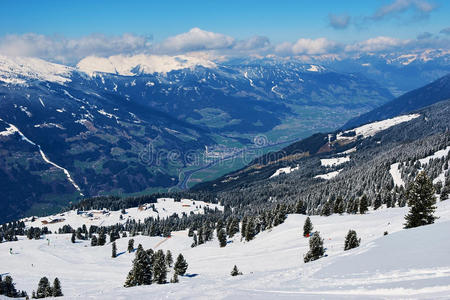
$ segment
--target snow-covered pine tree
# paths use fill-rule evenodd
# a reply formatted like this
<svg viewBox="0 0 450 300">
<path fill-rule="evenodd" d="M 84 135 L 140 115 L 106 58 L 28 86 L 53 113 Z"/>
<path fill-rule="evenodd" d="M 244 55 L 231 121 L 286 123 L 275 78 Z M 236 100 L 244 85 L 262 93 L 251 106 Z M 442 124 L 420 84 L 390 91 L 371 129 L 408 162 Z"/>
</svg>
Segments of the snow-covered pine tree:
<svg viewBox="0 0 450 300">
<path fill-rule="evenodd" d="M 220 245 L 220 247 L 225 247 L 227 243 L 227 239 L 225 230 L 223 228 L 219 230 L 217 234 Z"/>
<path fill-rule="evenodd" d="M 304 261 L 305 263 L 316 260 L 323 256 L 324 254 L 323 240 L 320 236 L 319 232 L 317 230 L 312 236 L 309 241 L 310 250 L 308 251 L 304 257 Z"/>
<path fill-rule="evenodd" d="M 349 250 L 354 248 L 359 247 L 360 243 L 360 239 L 358 239 L 356 231 L 350 229 L 345 239 L 345 242 L 344 251 Z"/>
<path fill-rule="evenodd" d="M 98 243 L 99 246 L 102 246 L 106 244 L 106 235 L 104 230 L 102 229 L 99 234 Z"/>
<path fill-rule="evenodd" d="M 192 248 L 197 246 L 198 244 L 197 236 L 194 232 L 193 239 L 193 243 L 191 245 Z"/>
<path fill-rule="evenodd" d="M 128 275 L 124 286 L 129 287 L 139 285 L 148 285 L 152 283 L 152 266 L 149 258 L 146 252 L 143 248 L 141 244 L 139 244 L 135 254 L 135 258 L 133 261 L 133 266 Z"/>
<path fill-rule="evenodd" d="M 361 214 L 365 214 L 368 210 L 368 200 L 366 195 L 364 194 L 361 198 L 359 202 L 359 213 Z"/>
<path fill-rule="evenodd" d="M 54 280 L 52 290 L 52 296 L 55 297 L 59 297 L 63 296 L 61 285 L 61 284 L 58 278 L 56 277 Z"/>
<path fill-rule="evenodd" d="M 254 217 L 249 217 L 247 223 L 245 230 L 245 239 L 247 242 L 251 240 L 255 237 L 256 234 L 255 229 L 255 222 Z"/>
<path fill-rule="evenodd" d="M 312 223 L 310 219 L 310 217 L 307 217 L 304 224 L 303 229 L 303 235 L 304 237 L 308 237 L 311 233 L 313 229 L 313 227 Z"/>
<path fill-rule="evenodd" d="M 173 262 L 173 258 L 172 254 L 170 250 L 167 250 L 166 255 L 166 259 L 167 265 L 169 268 L 172 267 Z"/>
<path fill-rule="evenodd" d="M 75 233 L 72 233 L 71 240 L 72 243 L 75 243 L 76 235 Z"/>
<path fill-rule="evenodd" d="M 172 283 L 177 283 L 179 282 L 178 275 L 175 271 L 172 278 L 170 281 Z"/>
<path fill-rule="evenodd" d="M 165 257 L 163 250 L 159 250 L 155 253 L 154 257 L 153 266 L 153 282 L 160 284 L 166 283 L 167 275 L 167 269 Z"/>
<path fill-rule="evenodd" d="M 188 264 L 181 253 L 178 256 L 174 266 L 174 269 L 177 274 L 182 276 L 183 275 L 186 273 L 188 266 Z"/>
<path fill-rule="evenodd" d="M 381 195 L 382 194 L 378 193 L 375 199 L 373 206 L 374 206 L 374 210 L 376 210 L 381 207 L 382 204 L 382 200 Z"/>
<path fill-rule="evenodd" d="M 436 200 L 434 194 L 434 188 L 432 182 L 428 177 L 424 171 L 422 171 L 417 175 L 416 179 L 412 182 L 408 188 L 407 193 L 407 200 L 410 207 L 410 211 L 405 217 L 406 223 L 404 224 L 406 228 L 411 228 L 434 223 L 435 218 L 434 213 Z"/>
<path fill-rule="evenodd" d="M 230 227 L 228 234 L 230 238 L 234 236 L 235 234 L 239 232 L 239 220 L 237 218 L 233 218 L 231 222 Z"/>
<path fill-rule="evenodd" d="M 38 285 L 38 287 L 36 293 L 36 298 L 40 298 L 51 297 L 53 293 L 52 289 L 50 285 L 49 281 L 47 277 L 42 277 L 39 282 Z"/>
</svg>

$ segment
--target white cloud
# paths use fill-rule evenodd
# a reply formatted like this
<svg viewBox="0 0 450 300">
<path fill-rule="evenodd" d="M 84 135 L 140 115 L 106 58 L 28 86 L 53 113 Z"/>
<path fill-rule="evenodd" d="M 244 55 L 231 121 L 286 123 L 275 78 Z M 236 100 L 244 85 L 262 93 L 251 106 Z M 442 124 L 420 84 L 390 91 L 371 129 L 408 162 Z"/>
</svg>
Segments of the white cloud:
<svg viewBox="0 0 450 300">
<path fill-rule="evenodd" d="M 392 17 L 400 13 L 403 13 L 407 11 L 412 11 L 416 17 L 428 17 L 431 12 L 437 7 L 429 1 L 423 0 L 396 0 L 391 3 L 386 5 L 381 6 L 372 16 L 372 19 L 376 20 L 380 20 L 388 17 Z"/>
<path fill-rule="evenodd" d="M 185 52 L 207 50 L 213 50 L 230 48 L 235 44 L 235 39 L 229 36 L 218 33 L 206 31 L 199 28 L 192 28 L 190 31 L 168 38 L 159 45 L 160 50 L 166 52 Z"/>
<path fill-rule="evenodd" d="M 290 55 L 315 55 L 331 53 L 338 49 L 338 44 L 325 38 L 309 39 L 302 38 L 293 43 L 283 43 L 279 45 L 275 48 L 275 51 L 281 54 Z"/>
<path fill-rule="evenodd" d="M 25 56 L 36 57 L 66 63 L 74 63 L 87 56 L 95 55 L 98 56 L 108 56 L 116 54 L 125 53 L 131 54 L 144 52 L 151 48 L 150 38 L 146 37 L 129 34 L 117 36 L 107 36 L 98 34 L 86 36 L 76 39 L 71 39 L 60 36 L 49 36 L 30 33 L 21 35 L 7 35 L 0 38 L 0 54 L 11 56 Z"/>
<path fill-rule="evenodd" d="M 380 36 L 378 37 L 372 38 L 361 42 L 357 42 L 353 44 L 348 45 L 345 47 L 345 51 L 350 52 L 354 51 L 359 52 L 377 52 L 391 49 L 399 47 L 408 45 L 410 42 L 410 40 L 405 40 L 384 36 Z"/>
</svg>

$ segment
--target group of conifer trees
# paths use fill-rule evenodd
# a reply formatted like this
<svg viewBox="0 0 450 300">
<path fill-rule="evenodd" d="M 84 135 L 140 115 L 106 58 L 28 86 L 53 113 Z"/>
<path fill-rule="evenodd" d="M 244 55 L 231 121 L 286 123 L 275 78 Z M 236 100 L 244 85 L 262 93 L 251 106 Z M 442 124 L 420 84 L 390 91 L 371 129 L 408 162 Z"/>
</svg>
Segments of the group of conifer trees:
<svg viewBox="0 0 450 300">
<path fill-rule="evenodd" d="M 37 290 L 32 292 L 32 298 L 41 299 L 39 298 L 54 297 L 59 297 L 63 296 L 62 290 L 61 288 L 61 284 L 58 278 L 54 278 L 53 286 L 51 286 L 49 281 L 47 277 L 42 277 L 39 282 Z"/>
<path fill-rule="evenodd" d="M 179 254 L 174 264 L 172 255 L 169 249 L 165 254 L 163 250 L 159 250 L 155 252 L 152 249 L 144 250 L 141 244 L 139 244 L 136 250 L 135 257 L 133 261 L 132 269 L 129 272 L 124 285 L 125 287 L 129 287 L 143 285 L 149 285 L 154 283 L 159 284 L 167 283 L 168 269 L 173 267 L 173 276 L 170 282 L 174 283 L 178 282 L 178 276 L 182 276 L 187 272 L 188 264 L 181 253 Z"/>
</svg>

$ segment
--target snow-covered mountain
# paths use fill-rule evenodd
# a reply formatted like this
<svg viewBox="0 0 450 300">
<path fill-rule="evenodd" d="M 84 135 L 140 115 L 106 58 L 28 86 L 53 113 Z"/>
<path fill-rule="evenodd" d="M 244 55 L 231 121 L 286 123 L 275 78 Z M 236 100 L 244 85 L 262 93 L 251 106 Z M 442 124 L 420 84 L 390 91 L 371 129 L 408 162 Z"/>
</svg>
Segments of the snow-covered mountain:
<svg viewBox="0 0 450 300">
<path fill-rule="evenodd" d="M 269 64 L 235 64 L 215 63 L 199 57 L 142 56 L 118 56 L 107 58 L 87 58 L 74 67 L 60 65 L 33 58 L 20 58 L 0 57 L 0 133 L 0 149 L 4 154 L 0 160 L 1 189 L 3 193 L 1 218 L 9 218 L 25 212 L 34 213 L 67 204 L 83 195 L 87 196 L 108 193 L 131 193 L 175 187 L 180 184 L 179 171 L 189 167 L 187 152 L 201 156 L 206 146 L 219 143 L 241 147 L 251 145 L 254 135 L 263 133 L 272 135 L 275 141 L 300 137 L 315 131 L 328 130 L 342 124 L 350 117 L 369 110 L 389 100 L 392 94 L 373 81 L 354 74 L 341 74 L 322 66 L 292 62 Z"/>
</svg>

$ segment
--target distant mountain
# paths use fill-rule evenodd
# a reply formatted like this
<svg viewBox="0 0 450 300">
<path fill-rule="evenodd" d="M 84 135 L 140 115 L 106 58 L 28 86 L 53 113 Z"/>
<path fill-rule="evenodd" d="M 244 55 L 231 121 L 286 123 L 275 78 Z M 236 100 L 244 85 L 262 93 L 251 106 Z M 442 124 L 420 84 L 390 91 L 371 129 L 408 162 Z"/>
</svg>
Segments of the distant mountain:
<svg viewBox="0 0 450 300">
<path fill-rule="evenodd" d="M 407 93 L 373 110 L 351 120 L 346 123 L 342 128 L 350 128 L 378 120 L 382 120 L 413 111 L 443 100 L 450 99 L 450 74 L 449 74 L 423 87 Z"/>
<path fill-rule="evenodd" d="M 265 133 L 275 141 L 302 136 L 314 131 L 335 128 L 343 124 L 350 117 L 378 106 L 393 98 L 388 91 L 373 81 L 358 75 L 337 73 L 322 66 L 288 62 L 268 65 L 230 64 L 218 64 L 203 60 L 184 57 L 142 57 L 101 60 L 94 58 L 82 61 L 77 68 L 50 63 L 39 59 L 0 57 L 0 189 L 2 193 L 0 218 L 8 219 L 25 214 L 38 214 L 55 210 L 71 201 L 76 201 L 82 197 L 103 194 L 122 194 L 145 193 L 173 188 L 180 184 L 179 171 L 193 167 L 192 157 L 204 157 L 205 146 L 221 145 L 225 149 L 242 147 L 251 144 L 256 134 Z"/>
</svg>

